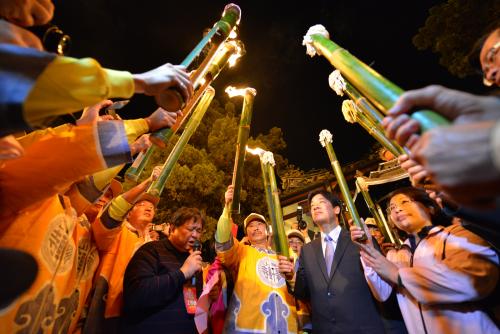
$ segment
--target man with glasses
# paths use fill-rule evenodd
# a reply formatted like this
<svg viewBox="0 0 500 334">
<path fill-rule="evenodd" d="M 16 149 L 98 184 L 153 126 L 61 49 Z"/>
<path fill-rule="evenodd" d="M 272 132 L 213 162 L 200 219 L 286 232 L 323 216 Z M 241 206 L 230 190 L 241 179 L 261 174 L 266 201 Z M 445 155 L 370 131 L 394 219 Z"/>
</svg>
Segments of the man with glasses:
<svg viewBox="0 0 500 334">
<path fill-rule="evenodd" d="M 289 245 L 297 259 L 300 255 L 301 250 L 305 242 L 305 240 L 304 236 L 299 230 L 293 229 L 287 233 L 287 234 Z"/>
<path fill-rule="evenodd" d="M 388 137 L 409 148 L 411 156 L 402 155 L 399 159 L 402 168 L 406 169 L 415 184 L 419 184 L 422 180 L 429 179 L 435 184 L 437 189 L 447 194 L 447 206 L 453 209 L 452 214 L 463 219 L 471 230 L 500 249 L 500 234 L 498 230 L 500 219 L 500 207 L 499 203 L 500 193 L 500 98 L 496 96 L 478 96 L 437 86 L 429 86 L 424 88 L 406 92 L 400 98 L 389 112 L 383 123 Z M 484 77 L 484 84 L 500 86 L 500 58 L 498 54 L 500 46 L 500 27 L 497 26 L 483 39 L 478 42 L 480 46 L 479 59 Z M 407 115 L 418 108 L 429 108 L 441 114 L 453 122 L 451 126 L 436 128 L 419 137 L 420 125 Z"/>
<path fill-rule="evenodd" d="M 500 57 L 498 57 L 498 53 L 500 48 L 500 26 L 489 33 L 486 37 L 480 51 L 479 59 L 483 74 L 483 81 L 486 86 L 494 86 L 500 87 Z"/>
</svg>

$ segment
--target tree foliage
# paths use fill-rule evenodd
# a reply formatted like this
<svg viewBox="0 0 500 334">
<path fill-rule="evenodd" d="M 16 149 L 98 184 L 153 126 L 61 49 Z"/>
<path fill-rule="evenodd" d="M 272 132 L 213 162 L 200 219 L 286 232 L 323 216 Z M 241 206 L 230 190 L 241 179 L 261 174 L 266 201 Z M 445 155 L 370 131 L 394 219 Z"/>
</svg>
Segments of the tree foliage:
<svg viewBox="0 0 500 334">
<path fill-rule="evenodd" d="M 179 208 L 183 206 L 199 208 L 205 214 L 206 220 L 205 231 L 202 240 L 212 238 L 219 217 L 222 211 L 225 191 L 232 179 L 235 151 L 240 113 L 235 111 L 235 105 L 229 102 L 222 106 L 214 99 L 202 122 L 186 146 L 166 184 L 159 203 L 155 219 L 156 223 L 167 222 L 174 212 Z M 242 217 L 251 212 L 257 212 L 267 215 L 267 208 L 264 196 L 260 166 L 258 157 L 247 154 L 244 167 L 244 177 L 241 194 L 241 213 Z M 276 162 L 276 169 L 277 173 L 294 167 L 288 164 L 287 160 L 278 153 L 286 147 L 280 128 L 274 127 L 266 134 L 260 134 L 255 138 L 249 138 L 248 147 L 260 147 L 273 152 Z M 162 165 L 179 136 L 174 136 L 165 150 L 157 150 L 156 154 L 152 156 L 151 162 L 142 175 L 142 180 L 149 175 L 155 165 Z M 132 184 L 128 182 L 125 187 L 129 188 Z"/>
<path fill-rule="evenodd" d="M 424 25 L 413 38 L 413 44 L 420 50 L 430 49 L 433 52 L 440 54 L 440 64 L 444 66 L 454 75 L 461 77 L 473 74 L 475 69 L 471 66 L 469 55 L 473 49 L 475 44 L 491 27 L 494 23 L 499 21 L 500 17 L 500 1 L 496 0 L 448 0 L 447 2 L 433 7 L 429 11 L 429 16 Z"/>
</svg>

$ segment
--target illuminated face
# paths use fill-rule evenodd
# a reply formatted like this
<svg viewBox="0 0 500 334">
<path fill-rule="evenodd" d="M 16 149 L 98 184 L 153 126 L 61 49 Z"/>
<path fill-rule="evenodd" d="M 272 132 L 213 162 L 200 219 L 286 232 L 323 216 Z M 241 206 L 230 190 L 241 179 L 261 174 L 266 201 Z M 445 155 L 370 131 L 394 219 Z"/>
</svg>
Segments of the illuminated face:
<svg viewBox="0 0 500 334">
<path fill-rule="evenodd" d="M 99 198 L 95 204 L 93 205 L 99 210 L 101 210 L 113 197 L 113 193 L 111 189 L 112 188 L 108 188 L 105 194 Z"/>
<path fill-rule="evenodd" d="M 85 214 L 91 223 L 94 222 L 100 212 L 104 206 L 106 206 L 109 201 L 113 198 L 113 194 L 111 188 L 109 188 L 104 195 L 103 195 L 92 205 L 85 210 Z"/>
<path fill-rule="evenodd" d="M 334 208 L 329 200 L 325 198 L 322 194 L 317 194 L 311 199 L 311 203 L 310 205 L 311 209 L 311 213 L 314 223 L 320 225 L 332 223 L 337 223 L 337 216 L 340 212 L 340 207 L 336 206 Z"/>
<path fill-rule="evenodd" d="M 289 237 L 288 239 L 291 250 L 298 255 L 300 255 L 300 254 L 303 244 L 302 240 L 300 238 L 293 236 Z"/>
<path fill-rule="evenodd" d="M 420 231 L 425 225 L 431 225 L 431 219 L 429 211 L 424 205 L 419 202 L 414 201 L 409 197 L 403 194 L 397 194 L 391 198 L 388 210 L 391 219 L 398 228 L 408 233 L 414 233 Z"/>
<path fill-rule="evenodd" d="M 252 220 L 247 224 L 246 231 L 248 239 L 251 244 L 259 244 L 265 242 L 267 239 L 268 234 L 267 231 L 267 224 L 259 220 Z"/>
<path fill-rule="evenodd" d="M 195 220 L 195 218 L 191 218 L 178 227 L 171 225 L 169 239 L 176 248 L 181 251 L 189 252 L 192 248 L 195 242 L 195 240 L 199 240 L 202 234 L 202 230 L 203 228 L 201 219 Z"/>
<path fill-rule="evenodd" d="M 368 226 L 369 231 L 372 236 L 377 242 L 380 246 L 384 241 L 384 237 L 380 230 L 379 231 L 378 227 Z"/>
<path fill-rule="evenodd" d="M 154 204 L 148 201 L 144 200 L 143 201 L 137 202 L 134 206 L 130 211 L 128 215 L 128 220 L 130 224 L 134 227 L 139 230 L 143 230 L 151 224 L 155 214 L 155 208 Z"/>
<path fill-rule="evenodd" d="M 480 61 L 483 73 L 483 81 L 485 85 L 490 86 L 495 85 L 500 88 L 500 58 L 499 54 L 500 48 L 500 28 L 491 33 L 485 41 L 480 53 Z"/>
</svg>

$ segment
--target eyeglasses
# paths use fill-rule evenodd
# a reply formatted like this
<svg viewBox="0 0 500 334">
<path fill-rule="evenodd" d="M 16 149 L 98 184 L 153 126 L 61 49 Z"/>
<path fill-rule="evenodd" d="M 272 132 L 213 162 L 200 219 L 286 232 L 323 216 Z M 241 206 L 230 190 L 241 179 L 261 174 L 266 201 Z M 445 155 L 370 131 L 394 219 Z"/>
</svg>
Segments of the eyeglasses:
<svg viewBox="0 0 500 334">
<path fill-rule="evenodd" d="M 289 241 L 289 244 L 298 245 L 304 244 L 300 241 Z"/>
<path fill-rule="evenodd" d="M 495 83 L 491 81 L 486 77 L 489 71 L 490 67 L 494 62 L 500 48 L 500 42 L 498 42 L 489 49 L 485 57 L 485 64 L 486 64 L 483 69 L 483 84 L 488 87 L 493 85 Z"/>
<path fill-rule="evenodd" d="M 413 200 L 405 199 L 406 200 L 402 200 L 400 203 L 392 204 L 387 208 L 387 210 L 389 214 L 395 210 L 399 207 L 400 208 L 407 207 L 409 204 L 414 202 Z"/>
</svg>

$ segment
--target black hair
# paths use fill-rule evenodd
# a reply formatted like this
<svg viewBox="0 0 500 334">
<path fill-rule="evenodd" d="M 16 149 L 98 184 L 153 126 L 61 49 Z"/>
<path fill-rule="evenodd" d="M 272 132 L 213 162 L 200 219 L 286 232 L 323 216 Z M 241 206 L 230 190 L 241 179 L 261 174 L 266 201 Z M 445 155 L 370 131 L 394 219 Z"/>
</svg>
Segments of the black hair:
<svg viewBox="0 0 500 334">
<path fill-rule="evenodd" d="M 169 224 L 175 228 L 182 226 L 186 221 L 193 219 L 195 223 L 196 222 L 200 221 L 203 227 L 205 224 L 205 220 L 202 214 L 199 209 L 195 208 L 181 207 L 181 208 L 177 210 L 174 214 L 171 222 Z"/>
<path fill-rule="evenodd" d="M 330 192 L 323 189 L 318 189 L 320 190 L 314 190 L 308 193 L 308 202 L 310 206 L 313 197 L 317 195 L 321 195 L 327 199 L 332 205 L 335 209 L 336 206 L 340 207 L 341 210 L 342 208 L 342 203 L 340 199 L 337 196 Z"/>
<path fill-rule="evenodd" d="M 419 202 L 429 210 L 432 225 L 436 225 L 447 226 L 451 224 L 452 218 L 445 214 L 436 201 L 431 198 L 427 192 L 423 189 L 411 187 L 403 187 L 395 190 L 386 196 L 387 200 L 387 208 L 389 208 L 391 198 L 399 194 L 405 195 L 415 202 Z"/>
<path fill-rule="evenodd" d="M 486 39 L 494 33 L 500 35 L 500 20 L 488 26 L 485 30 L 486 31 L 474 44 L 471 50 L 467 55 L 468 62 L 474 69 L 477 73 L 482 75 L 482 68 L 480 60 L 480 55 L 481 51 L 484 46 Z"/>
</svg>

